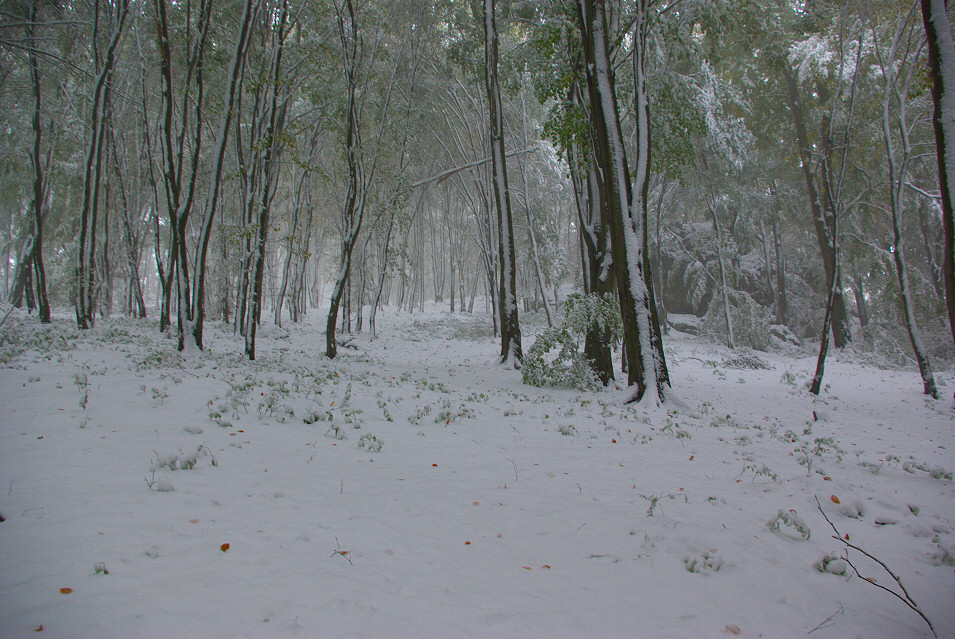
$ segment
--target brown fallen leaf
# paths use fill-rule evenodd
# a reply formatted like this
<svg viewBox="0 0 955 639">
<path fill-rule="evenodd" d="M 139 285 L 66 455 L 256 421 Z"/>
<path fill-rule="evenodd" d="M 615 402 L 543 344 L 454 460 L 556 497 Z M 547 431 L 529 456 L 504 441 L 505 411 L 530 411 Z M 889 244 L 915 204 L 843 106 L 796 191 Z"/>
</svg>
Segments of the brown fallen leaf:
<svg viewBox="0 0 955 639">
<path fill-rule="evenodd" d="M 227 552 L 230 548 L 230 544 L 228 543 L 224 543 L 220 546 L 220 550 L 223 552 Z"/>
<path fill-rule="evenodd" d="M 834 494 L 830 496 L 831 501 L 836 504 L 840 504 L 841 503 L 839 498 L 835 495 Z"/>
<path fill-rule="evenodd" d="M 66 595 L 73 593 L 73 589 L 69 587 L 61 587 L 60 589 L 60 593 Z"/>
</svg>

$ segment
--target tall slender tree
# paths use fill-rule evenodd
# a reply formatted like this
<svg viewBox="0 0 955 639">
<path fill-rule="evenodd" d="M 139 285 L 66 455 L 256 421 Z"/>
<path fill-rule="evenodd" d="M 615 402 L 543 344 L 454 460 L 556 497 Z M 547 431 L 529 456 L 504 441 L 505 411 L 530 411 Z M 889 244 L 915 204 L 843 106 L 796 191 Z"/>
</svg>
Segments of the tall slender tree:
<svg viewBox="0 0 955 639">
<path fill-rule="evenodd" d="M 628 366 L 628 383 L 633 389 L 631 401 L 641 401 L 649 391 L 653 401 L 662 402 L 670 383 L 652 289 L 646 230 L 650 158 L 649 106 L 644 69 L 644 60 L 649 0 L 638 0 L 634 17 L 634 54 L 637 151 L 635 181 L 631 182 L 619 114 L 607 27 L 607 11 L 604 0 L 578 0 L 577 7 L 585 61 L 584 65 L 591 105 L 591 126 L 601 203 L 607 210 L 606 217 L 609 222 L 613 261 L 624 331 L 624 345 Z"/>
<path fill-rule="evenodd" d="M 500 362 L 508 366 L 519 367 L 523 359 L 518 312 L 516 284 L 516 266 L 512 212 L 504 144 L 504 119 L 498 75 L 499 59 L 499 48 L 495 9 L 495 0 L 483 0 L 483 18 L 485 41 L 485 84 L 490 122 L 491 174 L 493 197 L 498 223 L 498 252 L 500 257 L 499 314 L 501 330 L 501 345 Z"/>
</svg>

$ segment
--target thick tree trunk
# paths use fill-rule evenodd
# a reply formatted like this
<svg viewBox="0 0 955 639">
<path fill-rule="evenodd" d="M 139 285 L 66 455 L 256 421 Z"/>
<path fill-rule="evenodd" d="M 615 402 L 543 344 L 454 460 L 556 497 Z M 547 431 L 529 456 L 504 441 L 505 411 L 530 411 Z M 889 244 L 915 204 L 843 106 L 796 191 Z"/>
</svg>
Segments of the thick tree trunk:
<svg viewBox="0 0 955 639">
<path fill-rule="evenodd" d="M 922 12 L 928 47 L 929 69 L 933 81 L 934 125 L 937 155 L 945 247 L 943 265 L 947 308 L 952 336 L 955 341 L 955 224 L 952 219 L 955 208 L 955 47 L 947 14 L 947 0 L 921 0 Z"/>
<path fill-rule="evenodd" d="M 573 144 L 567 155 L 575 196 L 585 293 L 601 295 L 613 292 L 613 270 L 607 221 L 600 218 L 606 210 L 601 205 L 595 169 L 592 157 L 586 161 L 581 160 L 579 147 Z M 602 384 L 607 385 L 614 377 L 610 335 L 598 326 L 591 326 L 585 337 L 584 352 Z"/>
<path fill-rule="evenodd" d="M 646 246 L 647 193 L 649 181 L 649 111 L 643 74 L 643 59 L 647 1 L 639 0 L 635 24 L 634 67 L 637 72 L 636 90 L 637 140 L 636 176 L 637 193 L 633 193 L 620 125 L 606 30 L 606 11 L 603 0 L 580 0 L 578 9 L 592 113 L 592 134 L 601 195 L 601 205 L 607 207 L 616 279 L 624 330 L 624 343 L 628 364 L 628 384 L 635 388 L 631 400 L 640 401 L 649 390 L 657 401 L 663 401 L 669 382 L 653 295 Z"/>
</svg>

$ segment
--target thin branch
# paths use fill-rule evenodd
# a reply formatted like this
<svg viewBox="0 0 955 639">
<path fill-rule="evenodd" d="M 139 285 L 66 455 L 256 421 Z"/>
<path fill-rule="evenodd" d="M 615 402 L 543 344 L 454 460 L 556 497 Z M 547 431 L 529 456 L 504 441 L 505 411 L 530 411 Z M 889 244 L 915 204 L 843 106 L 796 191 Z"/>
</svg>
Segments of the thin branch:
<svg viewBox="0 0 955 639">
<path fill-rule="evenodd" d="M 449 177 L 457 173 L 489 163 L 492 158 L 489 157 L 452 168 L 440 173 L 418 181 L 412 184 L 410 188 L 414 189 L 423 186 L 432 182 L 440 182 Z M 521 150 L 509 152 L 504 157 L 509 157 L 525 154 L 537 151 L 537 147 L 532 147 Z"/>
<path fill-rule="evenodd" d="M 848 557 L 848 549 L 844 553 L 842 559 L 848 563 L 858 577 L 894 596 L 919 615 L 929 627 L 934 638 L 939 639 L 932 623 L 922 611 L 907 590 L 899 577 L 882 561 L 860 547 L 849 542 L 839 531 L 821 507 L 818 497 L 815 497 L 818 509 L 835 533 L 832 537 L 848 548 L 854 549 L 878 564 L 890 575 L 900 588 L 904 596 L 878 583 L 872 578 L 863 576 L 858 569 Z"/>
</svg>

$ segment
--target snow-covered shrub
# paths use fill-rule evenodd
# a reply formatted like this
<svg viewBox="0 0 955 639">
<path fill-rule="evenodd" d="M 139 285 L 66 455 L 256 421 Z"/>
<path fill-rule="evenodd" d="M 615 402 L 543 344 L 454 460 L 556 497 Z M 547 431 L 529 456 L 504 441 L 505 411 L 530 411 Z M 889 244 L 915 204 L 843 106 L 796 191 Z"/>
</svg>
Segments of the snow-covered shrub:
<svg viewBox="0 0 955 639">
<path fill-rule="evenodd" d="M 150 471 L 154 473 L 160 470 L 167 470 L 173 472 L 179 470 L 192 470 L 197 467 L 201 458 L 210 457 L 212 466 L 217 466 L 217 460 L 208 447 L 204 444 L 200 444 L 193 453 L 187 455 L 180 450 L 178 453 L 161 456 L 157 453 L 155 460 L 151 464 Z"/>
<path fill-rule="evenodd" d="M 746 292 L 731 289 L 728 293 L 730 301 L 730 312 L 733 325 L 735 342 L 736 346 L 744 346 L 765 352 L 772 342 L 769 327 L 775 320 L 771 309 L 759 304 Z M 721 296 L 714 295 L 708 307 L 702 323 L 702 334 L 720 343 L 726 343 L 728 336 L 727 324 Z"/>
<path fill-rule="evenodd" d="M 810 538 L 811 532 L 809 527 L 803 519 L 799 516 L 795 510 L 782 510 L 780 509 L 775 517 L 767 522 L 767 526 L 771 531 L 779 533 L 789 537 L 807 540 Z"/>
<path fill-rule="evenodd" d="M 838 575 L 845 575 L 848 568 L 846 561 L 836 553 L 829 553 L 812 565 L 821 573 L 828 573 Z"/>
<path fill-rule="evenodd" d="M 684 563 L 687 571 L 693 573 L 706 573 L 719 571 L 723 564 L 723 560 L 715 548 L 695 555 L 688 555 L 684 557 Z"/>
<path fill-rule="evenodd" d="M 346 434 L 344 430 L 340 425 L 336 423 L 332 423 L 328 429 L 325 434 L 326 437 L 330 437 L 339 440 L 343 440 L 347 438 Z"/>
<path fill-rule="evenodd" d="M 415 425 L 419 425 L 422 418 L 430 414 L 431 412 L 431 405 L 425 405 L 424 407 L 417 410 L 415 414 L 408 417 L 409 422 Z"/>
<path fill-rule="evenodd" d="M 366 433 L 359 438 L 357 447 L 360 449 L 364 449 L 370 452 L 380 452 L 383 445 L 383 441 L 370 434 Z"/>
<path fill-rule="evenodd" d="M 602 332 L 613 342 L 622 338 L 622 325 L 618 305 L 611 294 L 573 295 L 566 299 L 563 306 L 564 315 L 560 325 L 543 331 L 525 355 L 522 370 L 523 383 L 536 386 L 570 387 L 585 391 L 591 391 L 601 389 L 601 383 L 588 358 L 581 350 L 584 346 L 588 331 L 592 329 Z"/>
<path fill-rule="evenodd" d="M 455 411 L 451 406 L 451 401 L 446 399 L 441 404 L 441 409 L 438 414 L 434 419 L 434 423 L 448 425 L 460 419 L 471 419 L 474 415 L 474 411 L 462 404 Z"/>
</svg>

